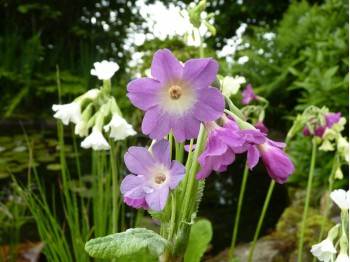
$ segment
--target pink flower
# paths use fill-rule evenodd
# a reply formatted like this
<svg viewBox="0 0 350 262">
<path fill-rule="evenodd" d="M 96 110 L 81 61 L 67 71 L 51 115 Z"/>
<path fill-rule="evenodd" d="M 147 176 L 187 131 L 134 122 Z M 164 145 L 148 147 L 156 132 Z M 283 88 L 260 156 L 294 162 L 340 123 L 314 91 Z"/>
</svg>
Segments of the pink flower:
<svg viewBox="0 0 350 262">
<path fill-rule="evenodd" d="M 188 60 L 183 66 L 169 50 L 165 49 L 159 50 L 154 54 L 151 66 L 151 71 L 153 78 L 142 78 L 134 80 L 128 84 L 127 89 L 129 93 L 127 95 L 132 103 L 139 108 L 146 111 L 142 124 L 142 132 L 149 135 L 152 139 L 159 139 L 164 137 L 172 130 L 175 138 L 178 142 L 182 142 L 187 139 L 197 138 L 201 121 L 209 122 L 217 119 L 222 115 L 225 105 L 224 99 L 221 93 L 215 88 L 210 87 L 216 78 L 218 70 L 218 63 L 214 60 L 210 58 Z"/>
<path fill-rule="evenodd" d="M 294 172 L 295 168 L 293 164 L 286 153 L 283 152 L 280 148 L 285 146 L 285 143 L 276 142 L 266 138 L 266 134 L 263 133 L 258 130 L 247 129 L 238 131 L 238 127 L 236 123 L 232 120 L 224 116 L 224 127 L 232 129 L 239 133 L 243 137 L 245 142 L 239 147 L 233 148 L 233 151 L 237 153 L 247 152 L 247 158 L 248 166 L 251 170 L 258 164 L 260 156 L 264 164 L 267 169 L 269 175 L 273 179 L 278 183 L 284 183 L 290 175 Z"/>
<path fill-rule="evenodd" d="M 268 129 L 264 124 L 262 121 L 259 121 L 253 126 L 258 129 L 263 133 L 267 134 L 268 133 Z"/>
<path fill-rule="evenodd" d="M 202 167 L 196 175 L 196 179 L 205 179 L 210 175 L 213 170 L 218 172 L 222 172 L 226 171 L 228 165 L 232 164 L 235 159 L 235 153 L 232 148 L 243 146 L 244 140 L 245 139 L 234 130 L 220 127 L 214 122 L 209 123 L 203 123 L 208 132 L 208 137 L 205 149 L 203 153 L 199 156 L 198 161 Z"/>
<path fill-rule="evenodd" d="M 266 143 L 257 146 L 258 149 L 263 162 L 271 178 L 275 180 L 276 182 L 281 184 L 285 182 L 292 173 L 294 172 L 295 168 L 292 162 L 287 154 L 280 149 L 280 148 L 285 146 L 285 144 L 280 142 L 276 142 L 269 139 L 268 138 Z"/>
<path fill-rule="evenodd" d="M 142 207 L 147 209 L 148 207 L 156 211 L 164 209 L 168 198 L 169 190 L 173 190 L 180 182 L 183 178 L 186 172 L 185 166 L 175 160 L 171 161 L 170 156 L 170 146 L 167 140 L 162 139 L 155 143 L 152 148 L 153 157 L 146 148 L 140 147 L 130 147 L 124 158 L 128 170 L 137 175 L 127 175 L 121 183 L 121 193 L 123 194 L 125 203 L 133 207 L 138 208 Z"/>
<path fill-rule="evenodd" d="M 257 98 L 257 97 L 254 92 L 251 84 L 249 84 L 245 87 L 247 88 L 242 92 L 243 99 L 242 97 L 242 104 L 246 105 L 248 104 Z"/>
</svg>

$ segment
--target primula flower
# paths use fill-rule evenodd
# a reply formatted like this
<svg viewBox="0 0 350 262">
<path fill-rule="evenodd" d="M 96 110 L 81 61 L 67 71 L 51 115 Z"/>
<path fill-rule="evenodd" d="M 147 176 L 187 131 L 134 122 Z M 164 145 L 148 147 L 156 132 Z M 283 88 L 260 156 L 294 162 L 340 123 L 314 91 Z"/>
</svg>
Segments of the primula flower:
<svg viewBox="0 0 350 262">
<path fill-rule="evenodd" d="M 314 133 L 311 133 L 308 127 L 306 126 L 303 131 L 304 135 L 307 136 L 317 136 L 322 138 L 325 132 L 326 128 L 332 128 L 333 125 L 339 121 L 341 117 L 341 113 L 340 112 L 336 113 L 324 114 L 326 124 L 321 126 L 318 122 L 314 123 Z"/>
<path fill-rule="evenodd" d="M 119 115 L 118 114 L 114 114 L 110 123 L 104 126 L 105 133 L 106 131 L 107 133 L 110 129 L 110 137 L 115 139 L 113 140 L 122 140 L 129 136 L 132 136 L 136 134 L 136 133 L 131 125 L 126 122 L 126 120 Z"/>
<path fill-rule="evenodd" d="M 99 80 L 106 80 L 111 79 L 115 72 L 119 70 L 119 67 L 117 63 L 113 62 L 109 62 L 105 60 L 101 62 L 95 62 L 94 65 L 95 69 L 91 69 L 91 75 L 93 75 L 97 76 Z"/>
<path fill-rule="evenodd" d="M 91 148 L 94 150 L 106 150 L 110 149 L 110 147 L 108 143 L 104 137 L 101 131 L 98 130 L 94 128 L 89 136 L 88 136 L 81 142 L 81 146 L 84 148 Z"/>
<path fill-rule="evenodd" d="M 225 76 L 223 80 L 222 81 L 222 92 L 224 95 L 229 97 L 236 94 L 238 91 L 240 87 L 240 85 L 246 82 L 246 79 L 243 77 L 239 76 L 233 77 L 229 76 Z"/>
<path fill-rule="evenodd" d="M 196 175 L 196 179 L 205 179 L 210 175 L 213 170 L 218 172 L 222 172 L 226 171 L 228 165 L 232 164 L 235 159 L 235 153 L 232 148 L 241 147 L 244 142 L 245 142 L 244 137 L 240 135 L 232 129 L 224 128 L 219 126 L 214 122 L 209 123 L 203 123 L 208 132 L 208 137 L 205 149 L 203 153 L 199 156 L 198 161 L 202 167 Z"/>
<path fill-rule="evenodd" d="M 267 134 L 268 133 L 268 129 L 264 124 L 262 121 L 258 121 L 254 126 L 256 128 L 260 130 L 260 132 Z"/>
<path fill-rule="evenodd" d="M 312 246 L 311 251 L 311 253 L 321 261 L 327 262 L 331 260 L 334 254 L 337 252 L 335 248 L 334 247 L 332 240 L 331 240 L 328 238 L 327 238 L 320 243 Z"/>
<path fill-rule="evenodd" d="M 64 125 L 68 125 L 69 122 L 72 122 L 76 124 L 78 123 L 81 117 L 81 103 L 82 102 L 78 101 L 77 102 L 73 102 L 68 104 L 60 105 L 55 105 L 55 103 L 52 107 L 53 111 L 55 111 L 54 117 L 61 120 Z"/>
<path fill-rule="evenodd" d="M 161 139 L 152 146 L 153 157 L 146 148 L 140 147 L 130 147 L 124 158 L 127 168 L 136 175 L 127 175 L 121 183 L 121 192 L 124 196 L 124 202 L 129 205 L 137 208 L 144 207 L 145 209 L 150 208 L 156 211 L 159 211 L 165 208 L 170 188 L 172 191 L 180 182 L 183 178 L 186 172 L 185 166 L 175 160 L 171 161 L 170 156 L 170 145 L 167 140 Z"/>
<path fill-rule="evenodd" d="M 348 210 L 349 208 L 349 190 L 347 193 L 345 190 L 341 189 L 336 189 L 330 193 L 330 196 L 335 203 L 340 207 L 340 209 L 344 210 Z"/>
<path fill-rule="evenodd" d="M 163 50 L 158 50 L 154 55 L 151 66 L 151 71 L 153 78 L 142 78 L 134 80 L 128 84 L 127 89 L 129 93 L 127 95 L 133 104 L 146 112 L 142 124 L 142 131 L 154 139 L 160 139 L 167 135 L 172 128 L 174 136 L 178 142 L 197 137 L 201 121 L 209 122 L 217 119 L 222 115 L 225 105 L 224 99 L 220 91 L 209 86 L 215 81 L 218 68 L 218 63 L 211 58 L 195 59 L 188 60 L 183 67 L 176 57 L 168 50 Z"/>
<path fill-rule="evenodd" d="M 245 87 L 247 88 L 242 92 L 242 104 L 246 105 L 248 104 L 257 98 L 256 94 L 254 92 L 251 84 L 249 84 Z"/>
<path fill-rule="evenodd" d="M 292 162 L 287 154 L 280 149 L 280 148 L 285 146 L 285 144 L 280 142 L 276 142 L 269 139 L 267 139 L 266 143 L 257 146 L 261 156 L 263 162 L 271 178 L 275 180 L 278 183 L 284 183 L 290 175 L 294 172 L 295 168 Z"/>
<path fill-rule="evenodd" d="M 263 133 L 258 130 L 246 129 L 244 130 L 240 130 L 239 133 L 243 137 L 245 141 L 242 146 L 233 148 L 233 152 L 240 153 L 247 151 L 247 158 L 248 166 L 251 170 L 257 165 L 260 157 L 261 157 L 263 162 L 267 169 L 269 175 L 273 179 L 278 183 L 284 183 L 290 175 L 294 172 L 295 168 L 293 164 L 287 154 L 280 149 L 286 145 L 280 142 L 276 142 L 266 138 L 266 134 Z M 225 116 L 223 127 L 229 128 L 237 130 L 238 128 L 237 124 L 232 120 L 226 117 Z"/>
</svg>

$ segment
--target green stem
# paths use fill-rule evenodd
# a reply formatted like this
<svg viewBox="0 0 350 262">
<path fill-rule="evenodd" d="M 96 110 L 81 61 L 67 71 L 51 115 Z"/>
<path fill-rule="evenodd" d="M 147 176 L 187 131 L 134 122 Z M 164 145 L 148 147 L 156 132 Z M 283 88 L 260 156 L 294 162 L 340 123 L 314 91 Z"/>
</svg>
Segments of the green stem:
<svg viewBox="0 0 350 262">
<path fill-rule="evenodd" d="M 305 204 L 304 208 L 302 224 L 299 242 L 298 255 L 298 262 L 302 262 L 302 254 L 303 250 L 304 236 L 306 227 L 306 223 L 308 210 L 312 186 L 312 182 L 315 165 L 316 160 L 317 144 L 316 137 L 313 137 L 312 142 L 312 151 L 310 167 L 308 181 L 306 196 Z"/>
<path fill-rule="evenodd" d="M 235 244 L 236 242 L 239 225 L 241 211 L 246 185 L 249 169 L 247 165 L 247 161 L 246 161 L 243 177 L 238 203 L 235 219 L 234 225 L 234 229 L 233 231 L 231 245 L 229 253 L 229 260 L 231 260 L 234 256 Z"/>
<path fill-rule="evenodd" d="M 326 200 L 325 209 L 323 216 L 322 223 L 319 236 L 318 243 L 323 239 L 323 233 L 324 229 L 327 219 L 329 211 L 330 202 L 330 197 L 328 196 Z M 336 153 L 333 160 L 333 163 L 331 173 L 329 179 L 328 194 L 332 191 L 335 173 L 338 166 L 339 165 L 338 160 L 338 156 Z"/>
<path fill-rule="evenodd" d="M 190 211 L 193 203 L 194 202 L 196 198 L 194 192 L 198 192 L 193 188 L 198 185 L 198 182 L 195 177 L 197 170 L 199 165 L 197 160 L 202 150 L 201 150 L 204 144 L 205 130 L 204 126 L 201 123 L 201 125 L 197 141 L 196 149 L 193 156 L 189 173 L 185 175 L 188 176 L 188 179 L 185 190 L 185 195 L 183 201 L 183 205 L 182 214 L 180 217 L 180 222 L 183 221 L 187 221 L 186 217 L 187 218 L 191 217 L 191 214 L 187 211 Z"/>
<path fill-rule="evenodd" d="M 111 139 L 109 145 L 110 143 L 110 158 L 111 162 L 112 178 L 112 218 L 113 219 L 112 226 L 113 233 L 117 233 L 118 231 L 119 205 L 118 206 L 119 196 L 119 188 L 118 173 L 116 157 L 117 157 L 115 145 L 114 141 Z"/>
<path fill-rule="evenodd" d="M 248 262 L 250 262 L 252 258 L 257 240 L 260 233 L 261 227 L 264 220 L 267 209 L 272 195 L 275 184 L 275 180 L 271 180 L 267 195 L 265 199 L 264 205 L 258 222 L 257 228 L 255 232 L 252 244 L 249 255 L 248 260 Z"/>
<path fill-rule="evenodd" d="M 200 58 L 204 58 L 205 56 L 203 44 L 203 38 L 199 30 L 199 27 L 198 29 L 199 37 L 200 41 L 199 50 L 199 54 Z"/>
</svg>

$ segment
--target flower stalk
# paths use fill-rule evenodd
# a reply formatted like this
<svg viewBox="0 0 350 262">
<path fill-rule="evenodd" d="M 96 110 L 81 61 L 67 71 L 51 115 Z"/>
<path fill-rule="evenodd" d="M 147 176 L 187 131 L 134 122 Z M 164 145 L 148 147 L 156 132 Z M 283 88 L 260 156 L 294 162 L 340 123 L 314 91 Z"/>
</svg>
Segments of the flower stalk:
<svg viewBox="0 0 350 262">
<path fill-rule="evenodd" d="M 302 262 L 303 245 L 304 241 L 304 237 L 306 226 L 308 210 L 309 205 L 312 186 L 312 183 L 315 165 L 316 159 L 317 146 L 317 142 L 316 137 L 312 137 L 312 150 L 310 167 L 308 179 L 307 189 L 305 202 L 303 216 L 302 222 L 298 249 L 298 262 Z"/>
</svg>

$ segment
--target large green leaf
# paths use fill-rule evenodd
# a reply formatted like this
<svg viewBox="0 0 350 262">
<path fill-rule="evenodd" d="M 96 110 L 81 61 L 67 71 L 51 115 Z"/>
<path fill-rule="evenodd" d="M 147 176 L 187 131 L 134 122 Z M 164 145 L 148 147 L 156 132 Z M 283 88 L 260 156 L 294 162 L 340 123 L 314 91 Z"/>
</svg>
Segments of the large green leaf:
<svg viewBox="0 0 350 262">
<path fill-rule="evenodd" d="M 133 228 L 121 233 L 114 234 L 99 238 L 89 240 L 85 245 L 85 249 L 90 256 L 98 258 L 102 258 L 107 259 L 116 258 L 133 255 L 139 253 L 146 251 L 150 256 L 155 257 L 160 256 L 163 252 L 166 247 L 171 248 L 171 244 L 165 239 L 153 231 L 142 228 Z"/>
<path fill-rule="evenodd" d="M 201 219 L 194 224 L 191 229 L 188 247 L 185 254 L 185 262 L 199 262 L 206 250 L 208 245 L 212 238 L 212 226 L 210 221 L 206 219 Z"/>
</svg>

